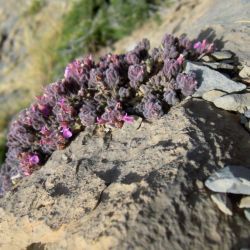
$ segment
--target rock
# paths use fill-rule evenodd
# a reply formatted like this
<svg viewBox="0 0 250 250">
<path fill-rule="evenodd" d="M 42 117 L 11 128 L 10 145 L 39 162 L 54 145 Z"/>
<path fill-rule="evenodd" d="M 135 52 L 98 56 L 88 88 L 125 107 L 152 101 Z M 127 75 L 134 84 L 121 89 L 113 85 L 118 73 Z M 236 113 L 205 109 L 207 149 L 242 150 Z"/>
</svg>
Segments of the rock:
<svg viewBox="0 0 250 250">
<path fill-rule="evenodd" d="M 202 181 L 198 180 L 196 180 L 195 183 L 197 188 L 199 189 L 203 189 L 204 187 L 204 185 Z"/>
<path fill-rule="evenodd" d="M 232 210 L 232 206 L 231 202 L 227 196 L 226 194 L 213 194 L 212 193 L 211 198 L 213 201 L 222 212 L 228 215 L 232 215 L 233 214 Z"/>
<path fill-rule="evenodd" d="M 85 130 L 64 150 L 54 152 L 48 161 L 42 168 L 23 180 L 10 192 L 0 200 L 0 245 L 12 250 L 38 248 L 51 249 L 149 249 L 178 249 L 201 249 L 205 248 L 210 249 L 232 249 L 236 246 L 246 247 L 250 236 L 249 222 L 242 216 L 223 216 L 216 210 L 208 192 L 204 192 L 201 181 L 206 180 L 211 174 L 224 166 L 226 162 L 241 165 L 250 165 L 250 146 L 249 135 L 238 122 L 234 114 L 221 110 L 206 101 L 194 99 L 181 103 L 160 119 L 149 123 L 143 122 L 139 128 L 127 125 L 122 129 L 113 129 L 110 138 L 103 134 L 90 136 Z M 68 163 L 61 159 L 64 153 L 73 160 Z"/>
<path fill-rule="evenodd" d="M 249 109 L 245 111 L 244 114 L 245 117 L 250 119 L 250 109 Z"/>
<path fill-rule="evenodd" d="M 250 168 L 245 167 L 241 166 L 237 166 L 231 165 L 232 166 L 227 166 L 224 168 L 216 172 L 207 179 L 205 183 L 206 187 L 215 192 L 231 193 L 238 194 L 243 194 L 250 195 Z"/>
<path fill-rule="evenodd" d="M 250 223 L 250 209 L 244 209 L 244 212 L 245 216 Z"/>
<path fill-rule="evenodd" d="M 243 197 L 240 202 L 239 207 L 242 208 L 250 208 L 250 196 L 246 196 L 248 197 Z"/>
<path fill-rule="evenodd" d="M 240 70 L 239 76 L 243 78 L 250 78 L 250 66 L 246 65 L 245 65 L 241 71 Z"/>
<path fill-rule="evenodd" d="M 212 91 L 205 92 L 202 96 L 203 99 L 208 101 L 212 102 L 217 98 L 222 96 L 226 94 L 225 92 L 217 90 L 210 90 Z"/>
<path fill-rule="evenodd" d="M 215 58 L 215 59 L 220 61 L 222 60 L 231 59 L 233 57 L 233 53 L 229 51 L 225 50 L 221 51 L 217 51 L 211 54 L 211 56 Z"/>
<path fill-rule="evenodd" d="M 211 90 L 220 90 L 229 93 L 240 91 L 244 90 L 247 87 L 244 84 L 236 82 L 233 81 L 222 74 L 205 66 L 203 66 L 189 62 L 187 62 L 186 67 L 184 72 L 189 73 L 187 72 L 193 71 L 196 73 L 198 82 L 198 86 L 199 86 L 197 90 L 194 94 L 193 96 L 196 97 L 200 97 L 205 93 Z"/>
<path fill-rule="evenodd" d="M 246 109 L 250 109 L 250 93 L 245 93 L 241 94 L 231 94 L 222 96 L 214 100 L 214 105 L 225 110 L 232 111 L 238 111 L 236 112 L 244 113 Z"/>
<path fill-rule="evenodd" d="M 217 70 L 221 69 L 226 70 L 231 70 L 231 71 L 236 69 L 237 68 L 233 65 L 223 62 L 204 62 L 203 65 L 207 66 L 213 69 Z"/>
</svg>

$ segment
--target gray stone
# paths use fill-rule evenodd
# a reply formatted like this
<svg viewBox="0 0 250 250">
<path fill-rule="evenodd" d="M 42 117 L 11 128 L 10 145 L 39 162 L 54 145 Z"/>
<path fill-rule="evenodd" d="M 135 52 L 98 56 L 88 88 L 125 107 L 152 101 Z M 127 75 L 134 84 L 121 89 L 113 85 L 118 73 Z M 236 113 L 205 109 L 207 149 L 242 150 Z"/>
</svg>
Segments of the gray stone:
<svg viewBox="0 0 250 250">
<path fill-rule="evenodd" d="M 212 102 L 219 97 L 220 97 L 226 94 L 225 92 L 217 90 L 213 90 L 209 91 L 203 94 L 202 97 L 203 99 L 208 101 Z"/>
<path fill-rule="evenodd" d="M 205 62 L 214 62 L 214 60 L 211 56 L 207 55 L 206 55 L 202 57 L 202 60 Z"/>
<path fill-rule="evenodd" d="M 183 72 L 189 73 L 187 72 L 193 71 L 196 73 L 199 87 L 193 96 L 196 97 L 201 97 L 204 93 L 209 91 L 212 90 L 221 90 L 225 92 L 230 93 L 244 90 L 247 87 L 244 84 L 236 82 L 233 81 L 222 74 L 205 66 L 200 65 L 189 62 L 186 63 L 185 71 Z"/>
<path fill-rule="evenodd" d="M 244 209 L 244 213 L 247 220 L 250 222 L 250 209 L 248 208 L 246 209 Z"/>
<path fill-rule="evenodd" d="M 233 56 L 232 52 L 225 50 L 223 51 L 217 51 L 211 54 L 212 56 L 213 57 L 218 60 L 222 60 L 231 59 Z"/>
<path fill-rule="evenodd" d="M 243 197 L 240 202 L 239 204 L 239 208 L 250 208 L 250 196 L 246 196 L 248 197 Z"/>
<path fill-rule="evenodd" d="M 225 110 L 232 111 L 238 111 L 236 112 L 244 113 L 246 109 L 250 109 L 250 93 L 245 93 L 241 94 L 231 94 L 222 96 L 214 100 L 214 105 Z"/>
<path fill-rule="evenodd" d="M 229 199 L 226 194 L 212 194 L 211 197 L 212 200 L 222 212 L 228 215 L 232 215 L 233 214 L 232 209 L 232 204 L 230 200 Z"/>
<path fill-rule="evenodd" d="M 238 194 L 243 194 L 250 195 L 250 169 L 246 167 L 241 166 L 237 166 L 231 165 L 233 166 L 228 166 L 216 172 L 207 179 L 205 183 L 206 187 L 215 192 L 231 193 Z"/>
<path fill-rule="evenodd" d="M 245 111 L 244 114 L 245 117 L 250 118 L 250 109 L 249 109 Z"/>
<path fill-rule="evenodd" d="M 216 70 L 220 69 L 229 70 L 234 70 L 235 68 L 235 66 L 231 64 L 223 62 L 205 62 L 202 64 Z"/>
</svg>

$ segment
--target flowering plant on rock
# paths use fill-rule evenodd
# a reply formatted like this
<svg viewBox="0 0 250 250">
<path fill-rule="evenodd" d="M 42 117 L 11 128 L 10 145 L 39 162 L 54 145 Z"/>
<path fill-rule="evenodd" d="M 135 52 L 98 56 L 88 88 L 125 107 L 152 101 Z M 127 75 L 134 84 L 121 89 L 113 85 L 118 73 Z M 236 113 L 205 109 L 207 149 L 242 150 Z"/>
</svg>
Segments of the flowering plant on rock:
<svg viewBox="0 0 250 250">
<path fill-rule="evenodd" d="M 30 175 L 47 161 L 53 151 L 64 148 L 78 133 L 86 127 L 94 125 L 121 128 L 124 123 L 133 123 L 133 115 L 137 115 L 149 120 L 158 119 L 173 105 L 195 92 L 197 85 L 195 73 L 186 74 L 182 73 L 185 60 L 197 60 L 201 54 L 212 52 L 214 46 L 206 41 L 192 43 L 185 35 L 178 38 L 166 33 L 159 48 L 155 48 L 150 51 L 150 42 L 144 38 L 133 50 L 121 55 L 109 54 L 102 57 L 96 63 L 90 55 L 69 63 L 64 72 L 64 78 L 45 87 L 42 95 L 38 97 L 28 108 L 20 112 L 11 124 L 9 130 L 7 141 L 8 150 L 5 162 L 1 168 L 0 181 L 0 195 L 10 188 L 14 179 L 18 177 L 24 177 Z"/>
</svg>

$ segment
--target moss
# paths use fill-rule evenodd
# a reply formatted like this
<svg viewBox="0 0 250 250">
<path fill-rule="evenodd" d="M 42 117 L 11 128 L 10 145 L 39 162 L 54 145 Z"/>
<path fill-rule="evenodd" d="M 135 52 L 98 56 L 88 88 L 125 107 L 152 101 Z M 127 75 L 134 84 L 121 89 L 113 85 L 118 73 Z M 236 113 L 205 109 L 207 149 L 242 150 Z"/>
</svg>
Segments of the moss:
<svg viewBox="0 0 250 250">
<path fill-rule="evenodd" d="M 45 0 L 32 0 L 31 4 L 26 12 L 27 15 L 34 15 L 41 11 L 41 10 L 45 5 L 46 4 Z"/>
</svg>

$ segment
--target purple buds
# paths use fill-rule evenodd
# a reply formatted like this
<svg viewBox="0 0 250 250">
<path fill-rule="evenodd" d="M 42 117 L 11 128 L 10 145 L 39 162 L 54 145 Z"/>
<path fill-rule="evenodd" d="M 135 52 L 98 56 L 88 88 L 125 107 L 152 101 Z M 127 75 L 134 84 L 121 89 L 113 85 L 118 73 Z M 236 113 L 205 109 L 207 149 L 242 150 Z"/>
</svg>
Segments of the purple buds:
<svg viewBox="0 0 250 250">
<path fill-rule="evenodd" d="M 197 83 L 195 73 L 193 72 L 188 74 L 182 73 L 178 74 L 177 77 L 176 82 L 177 80 L 177 88 L 181 89 L 182 94 L 185 96 L 187 96 L 192 95 L 195 91 L 197 87 Z"/>
<path fill-rule="evenodd" d="M 128 73 L 128 77 L 131 82 L 132 82 L 131 86 L 134 87 L 135 87 L 135 83 L 138 83 L 143 82 L 143 81 L 145 77 L 145 69 L 143 65 L 135 64 L 137 65 L 133 65 L 129 66 Z"/>
</svg>

